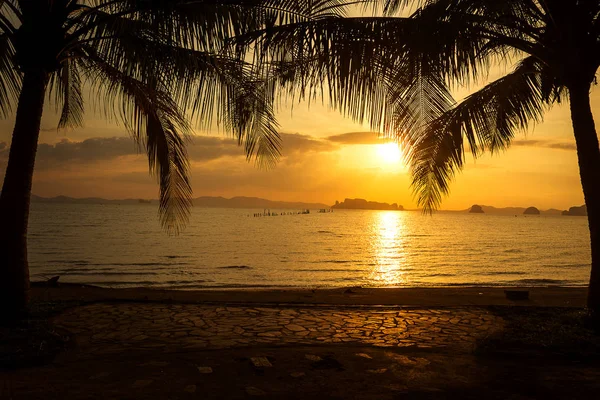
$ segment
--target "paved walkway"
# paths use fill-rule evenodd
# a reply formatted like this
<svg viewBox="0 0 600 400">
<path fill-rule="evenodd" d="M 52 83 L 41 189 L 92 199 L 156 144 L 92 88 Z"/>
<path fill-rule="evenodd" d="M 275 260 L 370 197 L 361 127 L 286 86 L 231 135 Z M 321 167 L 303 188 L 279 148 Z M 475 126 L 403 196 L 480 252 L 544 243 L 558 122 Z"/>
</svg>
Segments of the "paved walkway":
<svg viewBox="0 0 600 400">
<path fill-rule="evenodd" d="M 501 319 L 480 308 L 381 310 L 371 309 L 273 308 L 240 307 L 222 307 L 179 304 L 175 305 L 130 303 L 126 304 L 98 304 L 75 308 L 63 314 L 55 320 L 58 326 L 76 334 L 77 344 L 91 353 L 109 351 L 115 347 L 155 348 L 164 351 L 171 351 L 175 349 L 218 349 L 262 345 L 305 345 L 342 343 L 383 347 L 460 347 L 468 351 L 476 341 L 502 327 Z"/>
<path fill-rule="evenodd" d="M 75 344 L 48 365 L 0 373 L 0 399 L 95 399 L 215 399 L 329 399 L 394 400 L 399 398 L 422 399 L 482 399 L 588 398 L 600 390 L 600 370 L 586 366 L 576 367 L 544 362 L 543 368 L 534 362 L 481 359 L 471 351 L 478 340 L 504 327 L 504 321 L 483 308 L 469 307 L 426 309 L 329 308 L 315 307 L 228 307 L 192 304 L 134 303 L 99 303 L 71 309 L 56 317 L 55 323 L 72 334 Z"/>
</svg>

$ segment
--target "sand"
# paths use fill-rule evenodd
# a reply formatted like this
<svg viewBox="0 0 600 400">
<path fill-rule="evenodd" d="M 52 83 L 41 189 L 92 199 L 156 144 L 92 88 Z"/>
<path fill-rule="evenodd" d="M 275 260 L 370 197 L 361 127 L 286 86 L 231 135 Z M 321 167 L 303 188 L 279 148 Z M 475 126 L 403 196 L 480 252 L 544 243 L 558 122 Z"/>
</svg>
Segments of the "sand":
<svg viewBox="0 0 600 400">
<path fill-rule="evenodd" d="M 191 303 L 256 304 L 293 304 L 310 306 L 327 305 L 350 306 L 410 306 L 414 307 L 477 306 L 512 305 L 517 306 L 561 307 L 585 307 L 587 288 L 577 287 L 525 287 L 521 288 L 477 287 L 445 288 L 358 288 L 312 289 L 210 290 L 185 290 L 138 288 L 114 289 L 72 284 L 61 284 L 57 287 L 47 287 L 33 285 L 31 295 L 33 300 L 50 301 L 78 301 L 87 302 L 110 301 L 137 301 Z M 504 289 L 529 291 L 529 300 L 507 300 Z"/>
</svg>

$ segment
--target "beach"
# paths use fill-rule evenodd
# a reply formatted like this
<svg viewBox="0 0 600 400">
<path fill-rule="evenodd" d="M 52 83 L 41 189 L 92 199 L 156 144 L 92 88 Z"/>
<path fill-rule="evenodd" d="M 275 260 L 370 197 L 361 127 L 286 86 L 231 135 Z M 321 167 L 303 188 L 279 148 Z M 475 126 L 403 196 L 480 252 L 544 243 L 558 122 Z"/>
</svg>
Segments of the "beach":
<svg viewBox="0 0 600 400">
<path fill-rule="evenodd" d="M 249 304 L 286 304 L 312 306 L 323 305 L 348 306 L 435 307 L 464 306 L 518 306 L 551 307 L 584 307 L 588 288 L 576 287 L 538 287 L 506 288 L 512 290 L 529 290 L 529 300 L 508 300 L 504 292 L 505 288 L 494 287 L 426 288 L 362 288 L 354 287 L 330 289 L 294 289 L 200 290 L 177 290 L 142 288 L 127 288 L 115 289 L 73 284 L 62 284 L 58 287 L 44 287 L 42 283 L 32 286 L 32 299 L 43 301 L 79 301 L 83 302 L 120 301 L 194 303 Z"/>
</svg>

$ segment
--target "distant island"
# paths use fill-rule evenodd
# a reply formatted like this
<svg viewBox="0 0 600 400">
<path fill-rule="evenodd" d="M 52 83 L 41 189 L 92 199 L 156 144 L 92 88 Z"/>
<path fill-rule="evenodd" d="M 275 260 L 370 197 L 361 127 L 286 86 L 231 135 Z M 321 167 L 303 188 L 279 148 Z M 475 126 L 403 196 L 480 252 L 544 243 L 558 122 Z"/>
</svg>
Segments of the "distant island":
<svg viewBox="0 0 600 400">
<path fill-rule="evenodd" d="M 364 199 L 351 199 L 347 198 L 342 202 L 335 201 L 337 202 L 330 208 L 337 209 L 349 209 L 372 210 L 389 210 L 400 211 L 404 210 L 403 206 L 396 203 L 391 204 L 371 201 L 368 201 Z"/>
<path fill-rule="evenodd" d="M 244 197 L 240 196 L 231 198 L 203 196 L 192 200 L 193 205 L 197 207 L 214 208 L 218 208 L 277 209 L 330 209 L 328 205 L 321 203 L 275 201 L 253 197 Z M 145 204 L 157 204 L 159 200 L 137 199 L 120 199 L 118 200 L 93 197 L 89 198 L 75 198 L 64 196 L 60 196 L 48 198 L 32 195 L 31 200 L 34 203 L 53 203 L 76 204 L 117 204 L 122 205 Z"/>
<path fill-rule="evenodd" d="M 493 215 L 542 215 L 546 216 L 565 215 L 588 215 L 580 212 L 586 212 L 577 207 L 573 207 L 568 211 L 562 211 L 558 209 L 539 210 L 537 207 L 513 207 L 497 208 L 492 206 L 478 205 L 473 205 L 470 209 L 461 211 L 463 212 L 474 213 L 483 213 Z"/>
<path fill-rule="evenodd" d="M 477 205 L 473 205 L 469 211 L 469 213 L 484 213 L 484 211 L 481 206 Z"/>
<path fill-rule="evenodd" d="M 581 205 L 583 206 L 576 206 L 572 207 L 568 210 L 563 211 L 561 215 L 570 216 L 587 216 L 587 209 L 586 205 Z"/>
<path fill-rule="evenodd" d="M 529 207 L 522 213 L 525 215 L 540 215 L 540 210 L 535 207 Z"/>
</svg>

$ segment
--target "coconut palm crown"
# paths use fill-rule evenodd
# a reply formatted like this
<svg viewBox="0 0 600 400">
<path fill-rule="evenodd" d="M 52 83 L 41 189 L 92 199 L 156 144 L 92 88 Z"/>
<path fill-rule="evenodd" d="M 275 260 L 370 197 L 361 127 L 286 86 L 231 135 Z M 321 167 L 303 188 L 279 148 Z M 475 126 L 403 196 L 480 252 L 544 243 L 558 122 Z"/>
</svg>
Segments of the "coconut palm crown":
<svg viewBox="0 0 600 400">
<path fill-rule="evenodd" d="M 449 182 L 463 166 L 468 152 L 475 158 L 485 152 L 497 153 L 508 148 L 516 134 L 527 129 L 530 124 L 541 121 L 545 112 L 556 102 L 569 100 L 585 201 L 587 205 L 592 248 L 592 265 L 588 301 L 591 310 L 600 312 L 600 152 L 589 97 L 600 62 L 600 0 L 381 0 L 384 12 L 381 16 L 344 18 L 334 17 L 269 27 L 238 39 L 238 47 L 246 50 L 254 45 L 256 61 L 268 66 L 277 75 L 281 88 L 310 95 L 316 88 L 327 86 L 330 104 L 356 120 L 368 120 L 377 129 L 396 139 L 403 145 L 411 170 L 414 190 L 419 205 L 429 212 L 438 207 L 449 190 Z M 452 97 L 452 89 L 473 84 L 487 78 L 491 68 L 501 63 L 515 65 L 510 72 L 458 102 Z"/>
<path fill-rule="evenodd" d="M 0 0 L 0 115 L 10 117 L 16 105 L 15 124 L 0 202 L 0 307 L 12 313 L 23 308 L 27 301 L 29 274 L 27 259 L 27 230 L 32 180 L 44 100 L 50 98 L 60 116 L 58 128 L 80 127 L 83 123 L 84 111 L 89 109 L 124 125 L 141 148 L 147 152 L 150 169 L 160 184 L 160 216 L 165 228 L 176 233 L 187 220 L 192 195 L 185 144 L 194 122 L 209 127 L 213 118 L 243 145 L 248 157 L 268 165 L 278 159 L 280 144 L 272 109 L 273 90 L 256 74 L 257 70 L 241 57 L 232 56 L 222 50 L 229 37 L 278 24 L 293 23 L 334 15 L 339 1 L 236 0 Z"/>
</svg>

